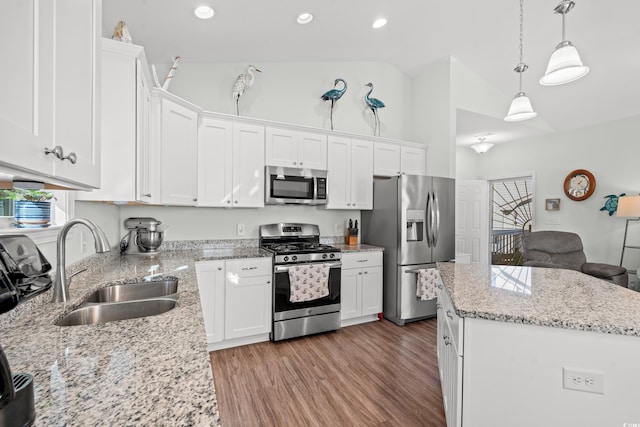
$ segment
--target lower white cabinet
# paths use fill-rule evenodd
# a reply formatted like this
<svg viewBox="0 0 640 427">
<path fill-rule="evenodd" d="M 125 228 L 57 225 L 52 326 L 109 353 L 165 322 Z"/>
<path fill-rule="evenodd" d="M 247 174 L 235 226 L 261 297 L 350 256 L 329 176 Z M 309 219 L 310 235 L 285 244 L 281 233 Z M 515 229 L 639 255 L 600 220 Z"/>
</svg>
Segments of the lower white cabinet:
<svg viewBox="0 0 640 427">
<path fill-rule="evenodd" d="M 462 423 L 462 405 L 463 333 L 463 320 L 455 312 L 445 289 L 440 289 L 438 293 L 437 316 L 437 348 L 438 362 L 447 427 L 460 427 Z"/>
<path fill-rule="evenodd" d="M 269 340 L 272 320 L 272 269 L 271 258 L 249 258 L 220 261 L 201 261 L 196 263 L 196 271 L 209 351 Z"/>
<path fill-rule="evenodd" d="M 343 253 L 342 258 L 343 265 L 341 279 L 341 325 L 345 326 L 377 320 L 378 314 L 382 312 L 382 303 L 383 299 L 382 290 L 383 279 L 382 258 L 382 252 L 359 252 L 355 253 Z"/>
</svg>

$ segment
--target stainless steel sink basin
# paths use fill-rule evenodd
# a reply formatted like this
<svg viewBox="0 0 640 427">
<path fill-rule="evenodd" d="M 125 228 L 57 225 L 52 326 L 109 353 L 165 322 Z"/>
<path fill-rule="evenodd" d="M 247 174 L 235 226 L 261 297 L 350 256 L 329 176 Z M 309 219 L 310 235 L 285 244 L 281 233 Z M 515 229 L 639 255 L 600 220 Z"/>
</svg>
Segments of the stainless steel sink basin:
<svg viewBox="0 0 640 427">
<path fill-rule="evenodd" d="M 87 298 L 86 302 L 91 303 L 118 302 L 139 300 L 151 298 L 177 298 L 177 293 L 178 279 L 165 279 L 155 281 L 141 282 L 130 284 L 115 285 L 99 289 L 94 292 Z"/>
<path fill-rule="evenodd" d="M 150 299 L 124 302 L 96 304 L 83 306 L 76 309 L 68 314 L 56 323 L 59 326 L 87 325 L 151 316 L 164 313 L 174 308 L 177 303 L 175 299 L 163 298 Z"/>
</svg>

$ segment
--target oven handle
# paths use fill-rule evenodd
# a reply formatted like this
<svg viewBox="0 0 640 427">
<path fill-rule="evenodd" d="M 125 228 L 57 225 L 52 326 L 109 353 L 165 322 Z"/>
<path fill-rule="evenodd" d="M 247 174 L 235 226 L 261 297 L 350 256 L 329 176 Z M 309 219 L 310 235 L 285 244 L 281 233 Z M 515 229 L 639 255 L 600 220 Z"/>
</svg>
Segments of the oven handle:
<svg viewBox="0 0 640 427">
<path fill-rule="evenodd" d="M 277 273 L 288 272 L 290 268 L 297 265 L 302 265 L 300 264 L 294 264 L 292 265 L 283 265 L 275 266 L 274 268 L 274 272 Z M 329 264 L 331 269 L 339 268 L 343 265 L 341 261 L 336 261 L 332 262 L 327 262 L 323 264 Z M 321 264 L 319 263 L 306 263 L 303 265 L 316 264 Z"/>
</svg>

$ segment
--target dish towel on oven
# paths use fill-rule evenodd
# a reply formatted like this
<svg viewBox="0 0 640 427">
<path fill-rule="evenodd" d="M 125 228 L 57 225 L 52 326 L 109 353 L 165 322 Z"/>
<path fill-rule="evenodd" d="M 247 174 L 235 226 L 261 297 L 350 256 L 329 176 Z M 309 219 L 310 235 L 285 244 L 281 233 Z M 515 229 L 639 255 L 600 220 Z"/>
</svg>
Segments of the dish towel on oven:
<svg viewBox="0 0 640 427">
<path fill-rule="evenodd" d="M 293 266 L 289 268 L 290 289 L 290 302 L 298 302 L 309 301 L 325 297 L 329 295 L 329 286 L 328 282 L 330 265 L 321 263 L 315 263 L 313 264 L 305 264 L 297 266 Z"/>
<path fill-rule="evenodd" d="M 439 283 L 441 280 L 439 272 L 437 268 L 430 268 L 426 269 L 419 269 L 417 275 L 417 297 L 424 301 L 434 299 L 438 296 L 436 292 Z"/>
</svg>

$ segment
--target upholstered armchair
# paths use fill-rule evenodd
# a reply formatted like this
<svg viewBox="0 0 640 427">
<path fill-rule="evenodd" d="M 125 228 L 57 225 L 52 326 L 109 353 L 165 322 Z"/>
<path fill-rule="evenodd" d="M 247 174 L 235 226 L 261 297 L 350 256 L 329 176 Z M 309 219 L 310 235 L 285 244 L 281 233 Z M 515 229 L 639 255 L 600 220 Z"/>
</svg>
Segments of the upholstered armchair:
<svg viewBox="0 0 640 427">
<path fill-rule="evenodd" d="M 587 263 L 580 237 L 576 233 L 557 231 L 538 231 L 536 232 L 524 232 L 522 239 L 522 248 L 525 266 L 571 269 L 577 271 L 606 280 L 624 287 L 628 287 L 628 278 L 626 269 L 620 266 L 600 263 Z"/>
</svg>

